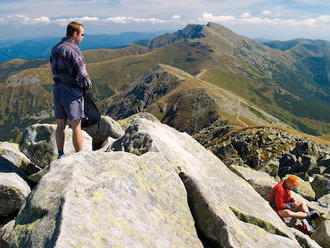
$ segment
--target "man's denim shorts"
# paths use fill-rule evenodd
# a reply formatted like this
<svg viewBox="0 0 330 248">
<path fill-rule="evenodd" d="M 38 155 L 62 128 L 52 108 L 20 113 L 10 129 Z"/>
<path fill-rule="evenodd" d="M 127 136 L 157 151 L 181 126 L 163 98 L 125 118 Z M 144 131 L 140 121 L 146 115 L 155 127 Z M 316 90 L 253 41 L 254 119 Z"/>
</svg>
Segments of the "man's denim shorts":
<svg viewBox="0 0 330 248">
<path fill-rule="evenodd" d="M 58 89 L 53 91 L 54 97 L 53 97 L 55 116 L 56 119 L 60 119 L 77 120 L 84 118 L 84 100 L 83 96 L 77 97 L 76 99 L 72 99 L 68 100 L 63 93 L 63 89 Z"/>
</svg>

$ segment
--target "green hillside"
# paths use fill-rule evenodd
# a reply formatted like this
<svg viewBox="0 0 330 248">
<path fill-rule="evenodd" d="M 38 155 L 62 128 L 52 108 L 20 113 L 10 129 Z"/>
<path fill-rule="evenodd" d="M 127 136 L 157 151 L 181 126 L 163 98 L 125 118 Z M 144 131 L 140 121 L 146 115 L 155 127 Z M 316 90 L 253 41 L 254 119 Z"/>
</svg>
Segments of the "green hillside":
<svg viewBox="0 0 330 248">
<path fill-rule="evenodd" d="M 94 84 L 94 90 L 102 111 L 107 111 L 109 107 L 107 98 L 126 89 L 147 71 L 152 65 L 160 63 L 181 69 L 196 77 L 235 94 L 299 130 L 315 135 L 330 135 L 330 96 L 325 83 L 321 84 L 316 78 L 320 78 L 321 72 L 314 74 L 315 70 L 309 69 L 306 65 L 310 54 L 306 53 L 304 61 L 290 51 L 295 47 L 284 51 L 266 46 L 244 37 L 238 35 L 218 24 L 209 23 L 208 25 L 189 25 L 179 32 L 168 35 L 158 37 L 150 43 L 149 49 L 135 45 L 128 48 L 117 50 L 104 49 L 85 51 L 88 70 Z M 52 81 L 49 66 L 45 65 L 45 61 L 35 62 L 24 61 L 21 65 L 17 67 L 10 65 L 11 74 L 6 69 L 7 76 L 3 76 L 2 84 L 11 84 L 19 79 L 23 82 L 37 81 L 47 94 L 37 97 L 45 97 L 45 102 L 40 107 L 50 114 L 51 108 L 51 96 L 50 92 Z M 17 111 L 8 107 L 6 95 L 8 90 L 1 90 L 0 95 L 1 111 L 2 115 Z M 16 126 L 17 118 L 23 120 L 32 110 L 15 113 L 16 119 L 11 119 L 11 124 L 6 126 L 7 130 L 11 130 Z M 318 67 L 312 64 L 309 68 L 327 68 L 328 65 Z M 25 103 L 17 98 L 17 105 Z M 318 52 L 314 48 L 313 55 Z M 4 68 L 2 63 L 0 68 Z"/>
</svg>

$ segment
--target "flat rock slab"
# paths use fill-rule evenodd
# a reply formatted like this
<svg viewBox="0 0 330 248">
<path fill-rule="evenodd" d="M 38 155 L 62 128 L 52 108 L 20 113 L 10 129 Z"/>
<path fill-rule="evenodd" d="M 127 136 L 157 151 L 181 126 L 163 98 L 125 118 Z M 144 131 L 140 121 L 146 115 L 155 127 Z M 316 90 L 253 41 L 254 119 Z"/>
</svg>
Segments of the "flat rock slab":
<svg viewBox="0 0 330 248">
<path fill-rule="evenodd" d="M 139 157 L 130 153 L 118 152 L 108 153 L 102 152 L 76 153 L 66 158 L 52 162 L 50 170 L 40 181 L 34 193 L 16 219 L 15 226 L 8 239 L 11 247 L 56 247 L 60 248 L 81 247 L 144 247 L 203 247 L 197 236 L 192 216 L 189 209 L 185 188 L 176 172 L 165 158 L 156 153 L 149 153 Z"/>
</svg>

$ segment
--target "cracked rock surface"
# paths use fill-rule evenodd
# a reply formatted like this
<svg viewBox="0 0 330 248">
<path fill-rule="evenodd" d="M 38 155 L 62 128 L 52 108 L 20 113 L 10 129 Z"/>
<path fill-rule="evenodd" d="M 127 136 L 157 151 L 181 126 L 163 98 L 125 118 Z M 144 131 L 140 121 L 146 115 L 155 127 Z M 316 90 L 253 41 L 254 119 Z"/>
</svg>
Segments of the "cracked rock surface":
<svg viewBox="0 0 330 248">
<path fill-rule="evenodd" d="M 255 191 L 251 185 L 232 172 L 214 155 L 185 133 L 181 133 L 165 125 L 148 121 L 143 119 L 137 119 L 132 122 L 130 128 L 136 132 L 145 133 L 150 135 L 152 142 L 149 152 L 156 152 L 163 155 L 169 161 L 176 166 L 173 168 L 179 173 L 180 177 L 186 188 L 188 196 L 188 202 L 196 223 L 196 227 L 200 237 L 204 244 L 211 243 L 216 247 L 273 247 L 277 244 L 277 247 L 299 247 L 299 245 L 292 233 L 271 208 L 268 203 Z M 124 137 L 131 134 L 126 133 Z"/>
<path fill-rule="evenodd" d="M 121 152 L 107 153 L 103 152 L 77 153 L 76 154 L 53 162 L 50 170 L 41 180 L 35 191 L 16 219 L 15 226 L 8 239 L 10 247 L 139 247 L 203 247 L 196 233 L 194 222 L 187 203 L 186 193 L 182 182 L 167 160 L 155 153 L 148 153 L 140 157 L 129 153 Z"/>
</svg>

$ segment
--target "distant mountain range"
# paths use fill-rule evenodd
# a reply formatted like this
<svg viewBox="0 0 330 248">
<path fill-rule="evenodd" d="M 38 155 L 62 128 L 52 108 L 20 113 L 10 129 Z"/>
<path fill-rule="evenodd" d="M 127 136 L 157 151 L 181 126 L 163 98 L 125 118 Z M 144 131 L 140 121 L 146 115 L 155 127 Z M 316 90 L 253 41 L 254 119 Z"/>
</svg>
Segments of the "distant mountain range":
<svg viewBox="0 0 330 248">
<path fill-rule="evenodd" d="M 51 49 L 55 44 L 61 40 L 61 37 L 48 37 L 44 38 L 38 38 L 29 40 L 21 41 L 15 41 L 11 40 L 5 41 L 0 41 L 0 62 L 7 61 L 13 59 L 31 59 L 48 58 L 50 54 Z M 158 35 L 162 34 L 162 32 L 148 32 L 144 33 L 136 32 L 126 32 L 122 33 L 113 35 L 90 35 L 86 34 L 84 41 L 80 46 L 81 50 L 95 49 L 104 48 L 110 48 L 110 49 L 127 47 L 130 44 L 134 42 L 143 43 L 143 41 L 152 39 Z"/>
<path fill-rule="evenodd" d="M 244 126 L 266 125 L 281 126 L 290 126 L 308 134 L 330 136 L 330 67 L 328 62 L 329 54 L 328 42 L 322 41 L 305 40 L 281 42 L 268 42 L 263 44 L 239 35 L 220 25 L 212 23 L 205 25 L 189 25 L 179 31 L 159 36 L 148 42 L 142 42 L 145 47 L 136 45 L 117 50 L 105 49 L 89 50 L 84 52 L 87 62 L 87 67 L 94 84 L 93 88 L 102 111 L 117 119 L 139 111 L 150 111 L 163 122 L 192 134 L 209 125 L 222 125 L 223 123 Z M 51 87 L 53 83 L 48 60 L 13 60 L 0 64 L 0 139 L 7 140 L 15 138 L 21 129 L 32 123 L 54 121 L 51 112 Z M 161 64 L 155 69 L 154 64 Z"/>
</svg>

